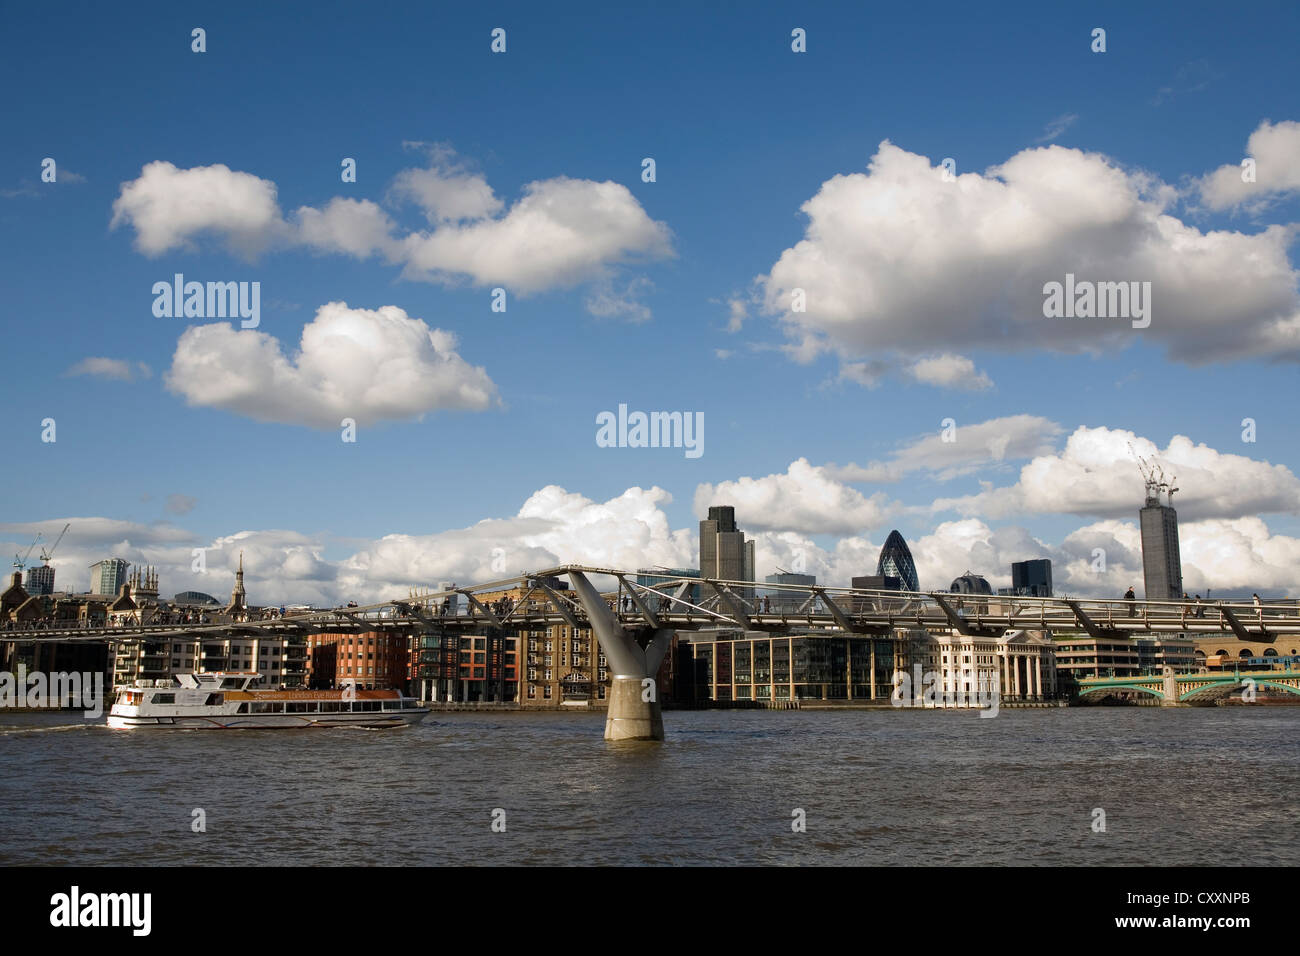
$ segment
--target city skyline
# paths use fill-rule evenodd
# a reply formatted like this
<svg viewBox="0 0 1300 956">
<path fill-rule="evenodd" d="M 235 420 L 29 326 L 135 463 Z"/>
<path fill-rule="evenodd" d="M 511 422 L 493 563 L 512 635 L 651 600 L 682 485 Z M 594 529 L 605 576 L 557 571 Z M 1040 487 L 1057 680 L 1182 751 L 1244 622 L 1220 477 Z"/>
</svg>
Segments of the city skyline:
<svg viewBox="0 0 1300 956">
<path fill-rule="evenodd" d="M 55 561 L 58 587 L 79 586 L 85 566 L 110 555 L 157 567 L 171 594 L 227 581 L 243 548 L 249 592 L 269 604 L 381 600 L 448 579 L 467 583 L 571 561 L 618 567 L 693 567 L 708 506 L 728 503 L 755 546 L 755 578 L 795 566 L 827 583 L 870 574 L 890 528 L 904 533 L 923 583 L 945 584 L 971 569 L 1006 587 L 1012 561 L 1050 558 L 1057 592 L 1113 598 L 1142 578 L 1140 455 L 1178 475 L 1182 586 L 1190 593 L 1295 595 L 1300 549 L 1300 428 L 1282 409 L 1294 393 L 1300 321 L 1292 223 L 1300 219 L 1300 84 L 1286 38 L 1300 14 L 1283 5 L 1247 24 L 1218 11 L 1187 11 L 1177 24 L 1150 10 L 1025 11 L 1018 26 L 955 5 L 939 18 L 903 11 L 694 11 L 689 29 L 657 12 L 584 9 L 581 39 L 540 10 L 446 11 L 433 59 L 426 15 L 413 9 L 383 24 L 348 10 L 310 24 L 232 9 L 188 20 L 148 5 L 119 14 L 92 10 L 56 27 L 47 10 L 15 10 L 5 64 L 15 85 L 41 61 L 51 72 L 8 123 L 14 148 L 0 157 L 0 247 L 8 264 L 12 353 L 0 439 L 20 467 L 0 476 L 0 544 L 10 555 L 72 523 Z M 1070 308 L 1051 319 L 1043 291 L 1092 283 L 1134 283 L 1132 322 Z M 653 448 L 599 434 L 625 412 L 678 414 L 698 446 Z M 122 95 L 97 85 L 91 48 L 113 35 Z M 387 50 L 383 69 L 337 73 L 358 47 Z M 207 313 L 213 283 L 235 283 L 224 319 Z M 807 28 L 807 52 L 791 50 L 791 28 Z M 505 54 L 488 49 L 496 26 L 509 33 Z M 206 293 L 186 318 L 187 281 Z M 206 29 L 206 51 L 190 49 L 194 26 Z M 1241 178 L 1243 156 L 1258 162 L 1254 183 Z M 1095 27 L 1107 29 L 1108 50 L 1092 51 Z"/>
</svg>

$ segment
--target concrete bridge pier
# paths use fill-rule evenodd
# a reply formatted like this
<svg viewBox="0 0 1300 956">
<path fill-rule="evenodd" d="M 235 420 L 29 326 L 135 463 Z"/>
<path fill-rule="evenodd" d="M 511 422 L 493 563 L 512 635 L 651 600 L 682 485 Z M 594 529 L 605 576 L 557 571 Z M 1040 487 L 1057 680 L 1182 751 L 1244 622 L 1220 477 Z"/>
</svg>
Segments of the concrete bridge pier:
<svg viewBox="0 0 1300 956">
<path fill-rule="evenodd" d="M 664 732 L 657 680 L 658 670 L 671 643 L 673 630 L 659 626 L 658 618 L 633 590 L 632 598 L 650 626 L 634 628 L 624 627 L 582 571 L 569 571 L 570 585 L 585 613 L 612 673 L 612 684 L 608 702 L 607 721 L 604 736 L 606 740 L 664 740 Z"/>
<path fill-rule="evenodd" d="M 1177 677 L 1172 667 L 1166 666 L 1163 670 L 1163 681 L 1162 685 L 1163 695 L 1160 706 L 1182 706 L 1179 697 L 1179 687 Z"/>
</svg>

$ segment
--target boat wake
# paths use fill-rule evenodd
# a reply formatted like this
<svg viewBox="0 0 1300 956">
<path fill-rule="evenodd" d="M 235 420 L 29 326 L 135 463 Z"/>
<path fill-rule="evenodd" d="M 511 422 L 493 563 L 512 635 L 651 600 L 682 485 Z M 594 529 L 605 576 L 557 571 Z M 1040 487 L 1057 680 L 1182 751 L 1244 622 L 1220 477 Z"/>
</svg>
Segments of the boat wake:
<svg viewBox="0 0 1300 956">
<path fill-rule="evenodd" d="M 104 729 L 104 723 L 88 722 L 77 724 L 42 726 L 0 725 L 0 737 L 25 734 L 33 734 Z"/>
</svg>

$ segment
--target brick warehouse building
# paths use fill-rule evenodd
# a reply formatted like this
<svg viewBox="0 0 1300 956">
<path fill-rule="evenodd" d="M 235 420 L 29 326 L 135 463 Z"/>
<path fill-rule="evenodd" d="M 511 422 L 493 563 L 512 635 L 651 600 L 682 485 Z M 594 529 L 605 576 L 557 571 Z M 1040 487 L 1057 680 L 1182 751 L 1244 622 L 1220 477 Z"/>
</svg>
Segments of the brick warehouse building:
<svg viewBox="0 0 1300 956">
<path fill-rule="evenodd" d="M 562 623 L 529 629 L 480 627 L 480 633 L 466 634 L 456 627 L 440 628 L 436 616 L 424 632 L 369 633 L 357 635 L 315 633 L 308 640 L 308 678 L 311 688 L 335 687 L 343 679 L 354 679 L 364 688 L 398 688 L 424 701 L 516 704 L 524 709 L 605 708 L 610 678 L 607 662 L 589 628 L 574 628 Z M 659 692 L 664 703 L 690 701 L 695 681 L 675 679 L 682 665 L 677 636 L 659 671 Z M 476 599 L 489 608 L 505 610 L 499 602 L 529 602 L 539 609 L 550 601 L 521 587 L 506 590 L 476 594 Z M 555 589 L 570 597 L 574 594 L 561 586 Z"/>
<path fill-rule="evenodd" d="M 357 686 L 364 689 L 409 688 L 412 640 L 408 634 L 392 632 L 370 632 L 362 634 L 339 634 L 321 633 L 310 635 L 307 642 L 308 687 L 315 689 L 336 687 L 344 680 L 355 680 Z"/>
</svg>

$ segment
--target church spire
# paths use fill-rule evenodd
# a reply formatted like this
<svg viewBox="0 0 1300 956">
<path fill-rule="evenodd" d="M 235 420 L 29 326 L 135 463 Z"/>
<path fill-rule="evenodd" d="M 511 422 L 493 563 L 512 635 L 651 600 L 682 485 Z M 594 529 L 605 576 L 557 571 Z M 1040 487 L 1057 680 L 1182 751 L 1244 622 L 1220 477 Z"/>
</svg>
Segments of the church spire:
<svg viewBox="0 0 1300 956">
<path fill-rule="evenodd" d="M 247 611 L 246 600 L 246 594 L 244 584 L 244 574 L 242 563 L 243 552 L 241 549 L 239 557 L 235 582 L 226 611 L 233 614 Z"/>
</svg>

